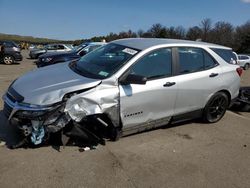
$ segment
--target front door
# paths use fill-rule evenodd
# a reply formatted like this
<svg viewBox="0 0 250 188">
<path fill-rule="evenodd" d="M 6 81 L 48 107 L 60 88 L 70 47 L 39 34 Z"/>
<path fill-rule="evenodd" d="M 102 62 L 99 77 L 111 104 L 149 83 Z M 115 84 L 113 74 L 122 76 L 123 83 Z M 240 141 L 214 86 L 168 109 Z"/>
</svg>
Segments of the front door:
<svg viewBox="0 0 250 188">
<path fill-rule="evenodd" d="M 173 114 L 177 91 L 175 82 L 172 79 L 172 52 L 171 48 L 164 48 L 162 49 L 154 50 L 138 60 L 135 64 L 130 67 L 130 74 L 140 75 L 147 77 L 147 81 L 145 85 L 134 84 L 122 85 L 119 86 L 120 92 L 120 108 L 121 118 L 123 126 L 123 132 L 132 129 L 138 129 L 149 126 L 153 127 L 162 124 L 167 123 L 170 119 Z"/>
</svg>

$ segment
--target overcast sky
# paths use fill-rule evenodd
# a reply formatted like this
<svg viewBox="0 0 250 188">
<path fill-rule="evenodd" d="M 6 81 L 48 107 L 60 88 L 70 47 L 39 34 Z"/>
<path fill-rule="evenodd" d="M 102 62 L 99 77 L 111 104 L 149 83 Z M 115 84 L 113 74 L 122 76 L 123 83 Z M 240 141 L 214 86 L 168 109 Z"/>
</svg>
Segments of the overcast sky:
<svg viewBox="0 0 250 188">
<path fill-rule="evenodd" d="M 223 21 L 229 22 L 235 26 L 243 24 L 250 20 L 250 0 L 160 0 L 33 0 L 0 0 L 0 33 L 15 34 L 30 36 L 69 40 L 87 38 L 95 36 L 105 35 L 111 32 L 117 32 L 130 30 L 137 31 L 140 29 L 147 30 L 153 23 L 160 23 L 165 26 L 182 26 L 186 28 L 197 25 L 205 18 L 211 18 L 212 22 Z"/>
</svg>

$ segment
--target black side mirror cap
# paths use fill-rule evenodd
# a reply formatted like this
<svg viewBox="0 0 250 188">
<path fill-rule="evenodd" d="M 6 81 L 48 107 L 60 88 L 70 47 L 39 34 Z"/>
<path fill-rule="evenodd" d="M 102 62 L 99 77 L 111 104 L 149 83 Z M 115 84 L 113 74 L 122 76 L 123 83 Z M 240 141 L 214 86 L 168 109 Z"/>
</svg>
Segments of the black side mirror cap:
<svg viewBox="0 0 250 188">
<path fill-rule="evenodd" d="M 125 78 L 120 80 L 120 83 L 123 85 L 134 84 L 138 84 L 142 85 L 146 84 L 147 80 L 147 78 L 143 76 L 140 75 L 128 74 Z"/>
</svg>

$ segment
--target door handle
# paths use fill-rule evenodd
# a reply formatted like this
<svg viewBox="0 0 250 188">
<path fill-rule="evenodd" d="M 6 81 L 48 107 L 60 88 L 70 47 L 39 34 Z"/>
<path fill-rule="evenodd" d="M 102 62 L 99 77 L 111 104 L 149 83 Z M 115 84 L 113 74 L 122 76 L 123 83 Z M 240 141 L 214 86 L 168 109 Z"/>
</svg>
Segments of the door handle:
<svg viewBox="0 0 250 188">
<path fill-rule="evenodd" d="M 162 86 L 166 87 L 170 87 L 176 84 L 175 82 L 167 82 Z"/>
<path fill-rule="evenodd" d="M 215 77 L 219 75 L 218 73 L 212 73 L 208 76 L 211 77 Z"/>
</svg>

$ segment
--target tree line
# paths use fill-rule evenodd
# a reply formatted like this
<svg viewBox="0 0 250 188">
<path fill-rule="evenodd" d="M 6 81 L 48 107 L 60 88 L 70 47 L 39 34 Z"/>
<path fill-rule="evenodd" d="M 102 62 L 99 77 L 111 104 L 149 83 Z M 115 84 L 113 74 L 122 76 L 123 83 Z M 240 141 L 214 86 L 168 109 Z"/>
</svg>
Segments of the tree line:
<svg viewBox="0 0 250 188">
<path fill-rule="evenodd" d="M 244 24 L 236 27 L 231 24 L 231 23 L 223 21 L 216 22 L 214 25 L 211 20 L 212 19 L 207 18 L 202 20 L 199 25 L 191 27 L 187 29 L 181 26 L 173 27 L 167 27 L 159 23 L 153 24 L 149 29 L 145 31 L 140 29 L 136 32 L 130 30 L 126 31 L 122 31 L 118 33 L 110 33 L 106 36 L 94 37 L 89 40 L 94 41 L 100 41 L 104 38 L 107 42 L 118 39 L 135 37 L 154 38 L 166 38 L 179 39 L 192 40 L 196 40 L 213 43 L 230 47 L 235 51 L 239 53 L 250 53 L 250 20 Z"/>
</svg>

